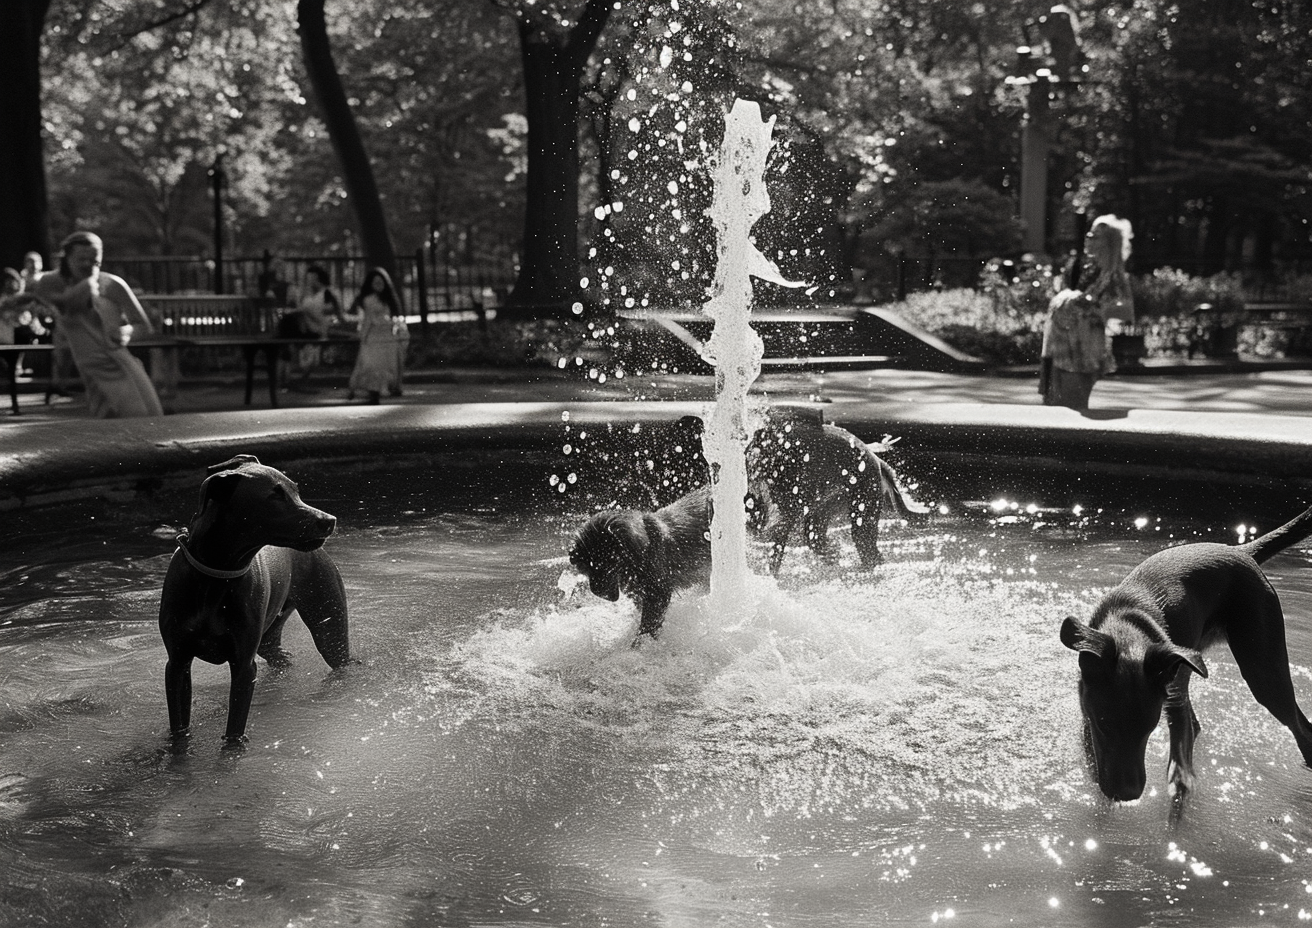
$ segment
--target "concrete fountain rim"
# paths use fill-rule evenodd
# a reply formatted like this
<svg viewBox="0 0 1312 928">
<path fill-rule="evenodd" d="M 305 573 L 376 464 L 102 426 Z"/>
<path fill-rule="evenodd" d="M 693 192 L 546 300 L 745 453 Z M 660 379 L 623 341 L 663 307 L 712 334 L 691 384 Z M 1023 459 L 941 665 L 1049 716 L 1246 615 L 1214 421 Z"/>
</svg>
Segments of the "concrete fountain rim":
<svg viewBox="0 0 1312 928">
<path fill-rule="evenodd" d="M 649 427 L 706 411 L 709 403 L 693 401 L 579 401 L 476 403 L 417 406 L 341 407 L 198 413 L 142 419 L 39 423 L 7 437 L 0 447 L 0 510 L 34 507 L 93 497 L 119 498 L 166 483 L 199 483 L 207 466 L 237 453 L 252 453 L 279 465 L 294 461 L 408 453 L 432 454 L 560 452 L 567 420 L 576 427 Z M 969 455 L 982 459 L 1041 460 L 1077 471 L 1091 468 L 1112 474 L 1169 476 L 1187 473 L 1198 479 L 1277 486 L 1312 498 L 1312 419 L 1258 414 L 1139 409 L 1080 414 L 1068 409 L 986 403 L 882 403 L 846 401 L 816 405 L 832 420 L 868 440 L 891 434 L 926 454 Z"/>
</svg>

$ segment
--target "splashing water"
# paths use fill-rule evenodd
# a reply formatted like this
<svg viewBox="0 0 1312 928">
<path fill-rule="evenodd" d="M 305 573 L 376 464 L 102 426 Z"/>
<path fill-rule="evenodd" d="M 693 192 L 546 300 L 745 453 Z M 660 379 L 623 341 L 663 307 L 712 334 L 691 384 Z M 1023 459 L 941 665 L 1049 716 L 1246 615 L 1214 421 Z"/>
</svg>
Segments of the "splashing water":
<svg viewBox="0 0 1312 928">
<path fill-rule="evenodd" d="M 715 513 L 712 523 L 712 568 L 710 603 L 715 614 L 743 618 L 748 589 L 746 526 L 741 503 L 747 492 L 745 452 L 751 436 L 747 396 L 760 371 L 764 343 L 751 325 L 752 275 L 790 288 L 802 285 L 785 280 L 775 266 L 756 249 L 751 237 L 752 226 L 771 209 L 764 176 L 775 118 L 763 120 L 757 103 L 737 99 L 727 118 L 721 152 L 713 167 L 714 197 L 708 210 L 718 234 L 718 262 L 711 298 L 703 308 L 716 322 L 705 353 L 716 369 L 716 401 L 705 430 L 704 453 L 711 466 Z"/>
</svg>

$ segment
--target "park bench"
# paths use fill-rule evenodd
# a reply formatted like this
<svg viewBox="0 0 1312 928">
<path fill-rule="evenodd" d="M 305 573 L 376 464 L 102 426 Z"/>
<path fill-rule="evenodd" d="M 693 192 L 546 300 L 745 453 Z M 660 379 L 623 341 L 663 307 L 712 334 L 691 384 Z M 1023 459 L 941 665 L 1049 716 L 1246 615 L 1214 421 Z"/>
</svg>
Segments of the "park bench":
<svg viewBox="0 0 1312 928">
<path fill-rule="evenodd" d="M 1227 324 L 1227 317 L 1233 317 L 1233 310 L 1227 311 L 1208 302 L 1197 304 L 1192 314 L 1192 324 L 1185 332 L 1187 357 L 1193 359 L 1196 355 L 1211 358 L 1236 358 L 1238 353 L 1238 324 Z"/>
<path fill-rule="evenodd" d="M 1312 301 L 1252 301 L 1245 304 L 1245 324 L 1259 323 L 1266 328 L 1287 332 L 1289 340 L 1283 351 L 1289 356 L 1312 356 Z"/>
<path fill-rule="evenodd" d="M 142 358 L 158 384 L 166 390 L 176 387 L 179 351 L 187 348 L 236 350 L 241 354 L 245 368 L 245 405 L 252 404 L 255 372 L 261 361 L 267 377 L 271 407 L 279 406 L 279 358 L 282 351 L 308 345 L 358 345 L 358 337 L 333 334 L 325 338 L 304 337 L 280 338 L 275 334 L 282 310 L 263 300 L 237 295 L 167 295 L 143 294 L 138 297 L 157 328 L 155 335 L 134 337 L 127 347 Z M 0 363 L 7 376 L 13 414 L 19 414 L 17 360 L 23 354 L 42 359 L 42 367 L 49 368 L 50 344 L 30 345 L 0 345 Z M 46 383 L 46 403 L 50 401 L 54 386 L 47 370 L 42 372 Z"/>
<path fill-rule="evenodd" d="M 18 365 L 20 358 L 26 356 L 30 362 L 38 357 L 49 355 L 52 347 L 48 344 L 0 344 L 0 365 L 4 368 L 8 381 L 8 390 L 11 401 L 12 415 L 19 415 L 18 387 L 19 375 Z"/>
<path fill-rule="evenodd" d="M 1236 357 L 1238 348 L 1238 328 L 1259 325 L 1267 329 L 1288 333 L 1288 341 L 1284 348 L 1286 354 L 1303 356 L 1312 355 L 1312 302 L 1284 301 L 1246 301 L 1236 321 L 1234 311 L 1224 310 L 1209 303 L 1200 303 L 1193 312 L 1193 323 L 1185 332 L 1185 350 L 1190 358 L 1199 355 L 1210 357 Z"/>
<path fill-rule="evenodd" d="M 164 362 L 176 371 L 176 352 L 183 348 L 236 349 L 242 356 L 245 368 L 245 405 L 251 405 L 256 366 L 262 360 L 267 379 L 271 406 L 278 407 L 279 379 L 278 357 L 285 348 L 295 349 L 308 344 L 327 345 L 358 345 L 358 337 L 333 334 L 325 338 L 303 337 L 283 338 L 276 335 L 283 310 L 268 300 L 239 295 L 193 294 L 142 294 L 140 300 L 157 327 L 162 348 L 173 356 Z"/>
</svg>

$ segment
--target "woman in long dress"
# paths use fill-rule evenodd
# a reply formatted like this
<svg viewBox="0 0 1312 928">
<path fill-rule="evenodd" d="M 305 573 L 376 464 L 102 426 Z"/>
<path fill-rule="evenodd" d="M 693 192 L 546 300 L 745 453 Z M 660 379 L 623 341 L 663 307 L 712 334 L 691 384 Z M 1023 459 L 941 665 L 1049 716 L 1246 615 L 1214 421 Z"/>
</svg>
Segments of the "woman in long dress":
<svg viewBox="0 0 1312 928">
<path fill-rule="evenodd" d="M 353 305 L 360 313 L 359 331 L 361 342 L 357 360 L 349 381 L 350 399 L 359 393 L 365 394 L 371 404 L 378 404 L 384 391 L 394 396 L 401 393 L 402 362 L 409 337 L 407 325 L 389 275 L 381 268 L 374 267 L 367 273 L 360 292 Z"/>
<path fill-rule="evenodd" d="M 1094 220 L 1087 235 L 1087 253 L 1092 265 L 1093 279 L 1084 290 L 1064 289 L 1051 300 L 1043 339 L 1040 385 L 1044 405 L 1064 406 L 1083 411 L 1089 409 L 1089 398 L 1096 381 L 1107 372 L 1109 365 L 1106 331 L 1108 321 L 1134 322 L 1133 300 L 1125 264 L 1130 252 L 1131 223 L 1108 213 Z"/>
<path fill-rule="evenodd" d="M 163 415 L 163 409 L 154 387 L 142 363 L 129 352 L 126 345 L 135 328 L 151 335 L 155 328 L 128 284 L 118 276 L 99 271 L 104 247 L 99 236 L 88 232 L 76 232 L 64 239 L 59 272 L 43 275 L 33 287 L 33 294 L 54 306 L 58 312 L 57 327 L 62 330 L 83 382 L 92 415 L 102 418 L 115 418 Z"/>
</svg>

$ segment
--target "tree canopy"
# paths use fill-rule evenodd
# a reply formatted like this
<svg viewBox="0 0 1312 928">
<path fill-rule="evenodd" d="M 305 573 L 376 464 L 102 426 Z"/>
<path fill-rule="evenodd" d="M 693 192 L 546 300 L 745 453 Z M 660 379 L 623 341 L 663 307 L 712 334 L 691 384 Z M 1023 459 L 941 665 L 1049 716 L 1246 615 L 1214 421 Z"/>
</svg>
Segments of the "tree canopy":
<svg viewBox="0 0 1312 928">
<path fill-rule="evenodd" d="M 1001 255 L 1017 247 L 1003 212 L 1016 201 L 1024 94 L 1009 79 L 1018 69 L 1016 50 L 1050 6 L 1038 1 L 833 0 L 821 7 L 784 0 L 593 0 L 545 4 L 514 0 L 326 0 L 324 24 L 345 99 L 376 180 L 377 198 L 398 252 L 434 243 L 459 260 L 517 261 L 534 272 L 521 280 L 532 301 L 577 297 L 618 307 L 699 300 L 708 277 L 706 161 L 732 97 L 753 98 L 778 119 L 769 182 L 776 209 L 757 229 L 758 240 L 788 274 L 836 284 L 870 254 Z M 113 229 L 116 253 L 207 254 L 212 237 L 207 169 L 224 153 L 229 244 L 235 251 L 356 252 L 361 231 L 351 189 L 305 66 L 294 0 L 26 0 L 5 5 L 7 21 L 40 60 L 15 54 L 6 66 L 16 92 L 0 141 L 13 140 L 0 164 L 7 214 L 0 222 L 7 262 L 80 224 Z M 1054 221 L 1078 211 L 1123 213 L 1134 222 L 1137 267 L 1169 263 L 1199 271 L 1269 267 L 1312 254 L 1312 113 L 1305 68 L 1312 55 L 1312 9 L 1300 0 L 1104 0 L 1083 5 L 1076 18 L 1088 70 L 1079 86 L 1057 96 L 1048 199 Z M 533 94 L 573 67 L 549 107 Z M 1049 241 L 1059 249 L 1067 226 L 1053 221 Z M 21 120 L 38 92 L 40 122 Z"/>
</svg>

